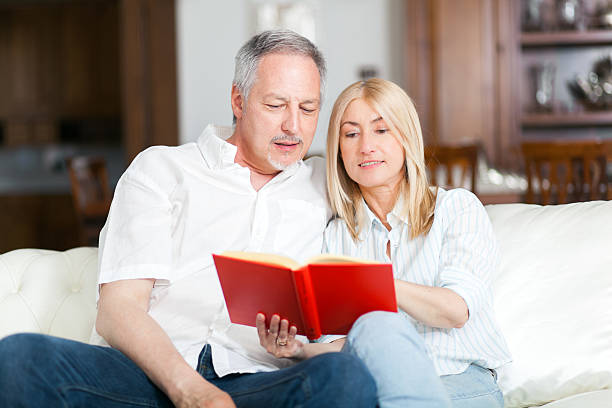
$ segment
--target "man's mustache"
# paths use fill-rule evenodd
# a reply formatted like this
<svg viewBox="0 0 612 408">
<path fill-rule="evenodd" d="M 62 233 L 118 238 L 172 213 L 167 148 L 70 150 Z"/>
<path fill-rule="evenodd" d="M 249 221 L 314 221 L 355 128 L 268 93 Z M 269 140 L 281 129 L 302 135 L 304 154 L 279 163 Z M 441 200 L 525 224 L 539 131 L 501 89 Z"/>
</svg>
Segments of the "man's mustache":
<svg viewBox="0 0 612 408">
<path fill-rule="evenodd" d="M 272 140 L 271 138 L 271 143 L 283 142 L 287 142 L 293 144 L 303 143 L 303 142 L 302 138 L 298 136 L 294 136 L 283 134 L 284 135 L 275 136 Z"/>
</svg>

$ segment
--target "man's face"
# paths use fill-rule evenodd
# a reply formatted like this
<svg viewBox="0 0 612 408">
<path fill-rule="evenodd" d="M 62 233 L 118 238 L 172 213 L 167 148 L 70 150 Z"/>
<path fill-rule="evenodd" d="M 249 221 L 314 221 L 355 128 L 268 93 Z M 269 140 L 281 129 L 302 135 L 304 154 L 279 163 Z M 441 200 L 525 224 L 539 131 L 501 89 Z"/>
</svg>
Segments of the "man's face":
<svg viewBox="0 0 612 408">
<path fill-rule="evenodd" d="M 307 56 L 280 54 L 268 54 L 260 60 L 255 79 L 245 107 L 244 100 L 235 87 L 232 91 L 232 105 L 237 121 L 237 130 L 240 134 L 240 156 L 245 165 L 260 173 L 273 174 L 303 158 L 312 142 L 316 128 L 320 107 L 320 79 L 318 70 L 313 60 Z"/>
</svg>

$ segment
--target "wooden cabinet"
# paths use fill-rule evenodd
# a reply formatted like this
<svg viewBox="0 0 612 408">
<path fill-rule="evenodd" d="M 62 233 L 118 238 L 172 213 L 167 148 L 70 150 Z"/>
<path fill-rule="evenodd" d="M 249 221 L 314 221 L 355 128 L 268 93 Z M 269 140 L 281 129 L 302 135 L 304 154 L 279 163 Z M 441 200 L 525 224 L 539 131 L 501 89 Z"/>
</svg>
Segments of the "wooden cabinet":
<svg viewBox="0 0 612 408">
<path fill-rule="evenodd" d="M 176 81 L 175 0 L 93 0 L 89 1 L 66 0 L 62 1 L 16 1 L 0 2 L 0 141 L 0 147 L 61 143 L 119 145 L 126 150 L 127 162 L 148 146 L 159 144 L 174 145 L 178 143 L 178 119 Z"/>
<path fill-rule="evenodd" d="M 612 54 L 612 30 L 593 29 L 521 32 L 521 18 L 524 1 L 514 0 L 467 0 L 458 2 L 441 0 L 408 0 L 406 10 L 406 42 L 404 47 L 407 90 L 416 102 L 423 125 L 426 141 L 431 143 L 479 142 L 484 148 L 489 162 L 498 167 L 517 170 L 521 167 L 519 142 L 532 139 L 571 138 L 606 138 L 612 132 L 612 112 L 603 110 L 587 110 L 574 101 L 566 84 L 577 74 L 586 74 L 598 58 Z M 545 112 L 534 108 L 531 66 L 545 63 L 554 64 L 554 84 L 552 110 Z M 597 0 L 583 0 L 588 13 L 592 13 Z M 555 0 L 543 0 L 550 8 L 556 5 Z"/>
<path fill-rule="evenodd" d="M 511 27 L 508 17 L 513 1 L 501 0 L 472 0 L 456 1 L 434 0 L 408 0 L 406 4 L 406 42 L 404 47 L 407 90 L 416 103 L 422 123 L 426 144 L 459 144 L 476 142 L 482 145 L 489 161 L 497 166 L 503 166 L 513 161 L 508 154 L 516 136 L 516 121 L 511 110 L 515 106 L 511 79 L 516 53 L 511 53 Z"/>
<path fill-rule="evenodd" d="M 581 138 L 602 138 L 612 131 L 612 110 L 598 109 L 588 109 L 572 96 L 569 90 L 569 84 L 574 81 L 577 75 L 586 76 L 598 59 L 608 57 L 612 54 L 612 30 L 589 30 L 537 32 L 521 32 L 519 36 L 520 48 L 520 74 L 518 84 L 522 93 L 520 100 L 520 117 L 521 139 L 544 139 L 556 137 Z M 553 78 L 554 87 L 552 109 L 547 112 L 538 111 L 533 104 L 535 91 L 533 68 L 544 64 L 554 67 L 555 74 Z"/>
</svg>

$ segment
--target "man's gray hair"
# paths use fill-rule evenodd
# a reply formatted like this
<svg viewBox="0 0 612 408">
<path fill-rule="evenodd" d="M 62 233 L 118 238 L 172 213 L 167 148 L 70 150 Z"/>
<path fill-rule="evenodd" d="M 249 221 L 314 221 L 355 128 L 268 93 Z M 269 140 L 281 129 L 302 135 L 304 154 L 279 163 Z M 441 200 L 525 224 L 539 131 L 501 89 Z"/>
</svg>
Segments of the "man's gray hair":
<svg viewBox="0 0 612 408">
<path fill-rule="evenodd" d="M 320 103 L 322 103 L 326 72 L 326 64 L 323 55 L 315 45 L 308 39 L 290 30 L 281 29 L 279 30 L 269 30 L 256 35 L 241 47 L 235 58 L 235 72 L 233 82 L 246 100 L 255 80 L 256 75 L 259 62 L 263 56 L 273 53 L 304 55 L 311 58 L 317 67 L 320 77 Z"/>
</svg>

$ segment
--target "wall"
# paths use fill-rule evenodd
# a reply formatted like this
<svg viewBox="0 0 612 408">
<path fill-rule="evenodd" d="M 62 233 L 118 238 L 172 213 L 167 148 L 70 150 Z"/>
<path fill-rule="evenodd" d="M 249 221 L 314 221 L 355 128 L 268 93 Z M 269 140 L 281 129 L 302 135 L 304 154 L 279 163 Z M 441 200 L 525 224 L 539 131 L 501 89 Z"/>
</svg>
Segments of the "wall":
<svg viewBox="0 0 612 408">
<path fill-rule="evenodd" d="M 199 0 L 177 0 L 177 28 L 179 116 L 179 142 L 183 143 L 195 140 L 208 123 L 230 125 L 232 116 L 229 99 L 233 74 L 233 59 L 237 50 L 253 33 L 254 23 L 251 18 L 255 2 L 251 0 L 229 0 L 222 2 L 207 2 Z M 375 65 L 379 70 L 379 75 L 403 85 L 403 72 L 401 46 L 403 29 L 403 0 L 314 0 L 310 2 L 316 6 L 317 24 L 317 44 L 328 60 L 328 77 L 325 102 L 320 115 L 316 137 L 310 150 L 310 154 L 320 154 L 324 151 L 327 126 L 333 102 L 339 93 L 349 84 L 359 79 L 358 72 L 362 65 Z"/>
</svg>

